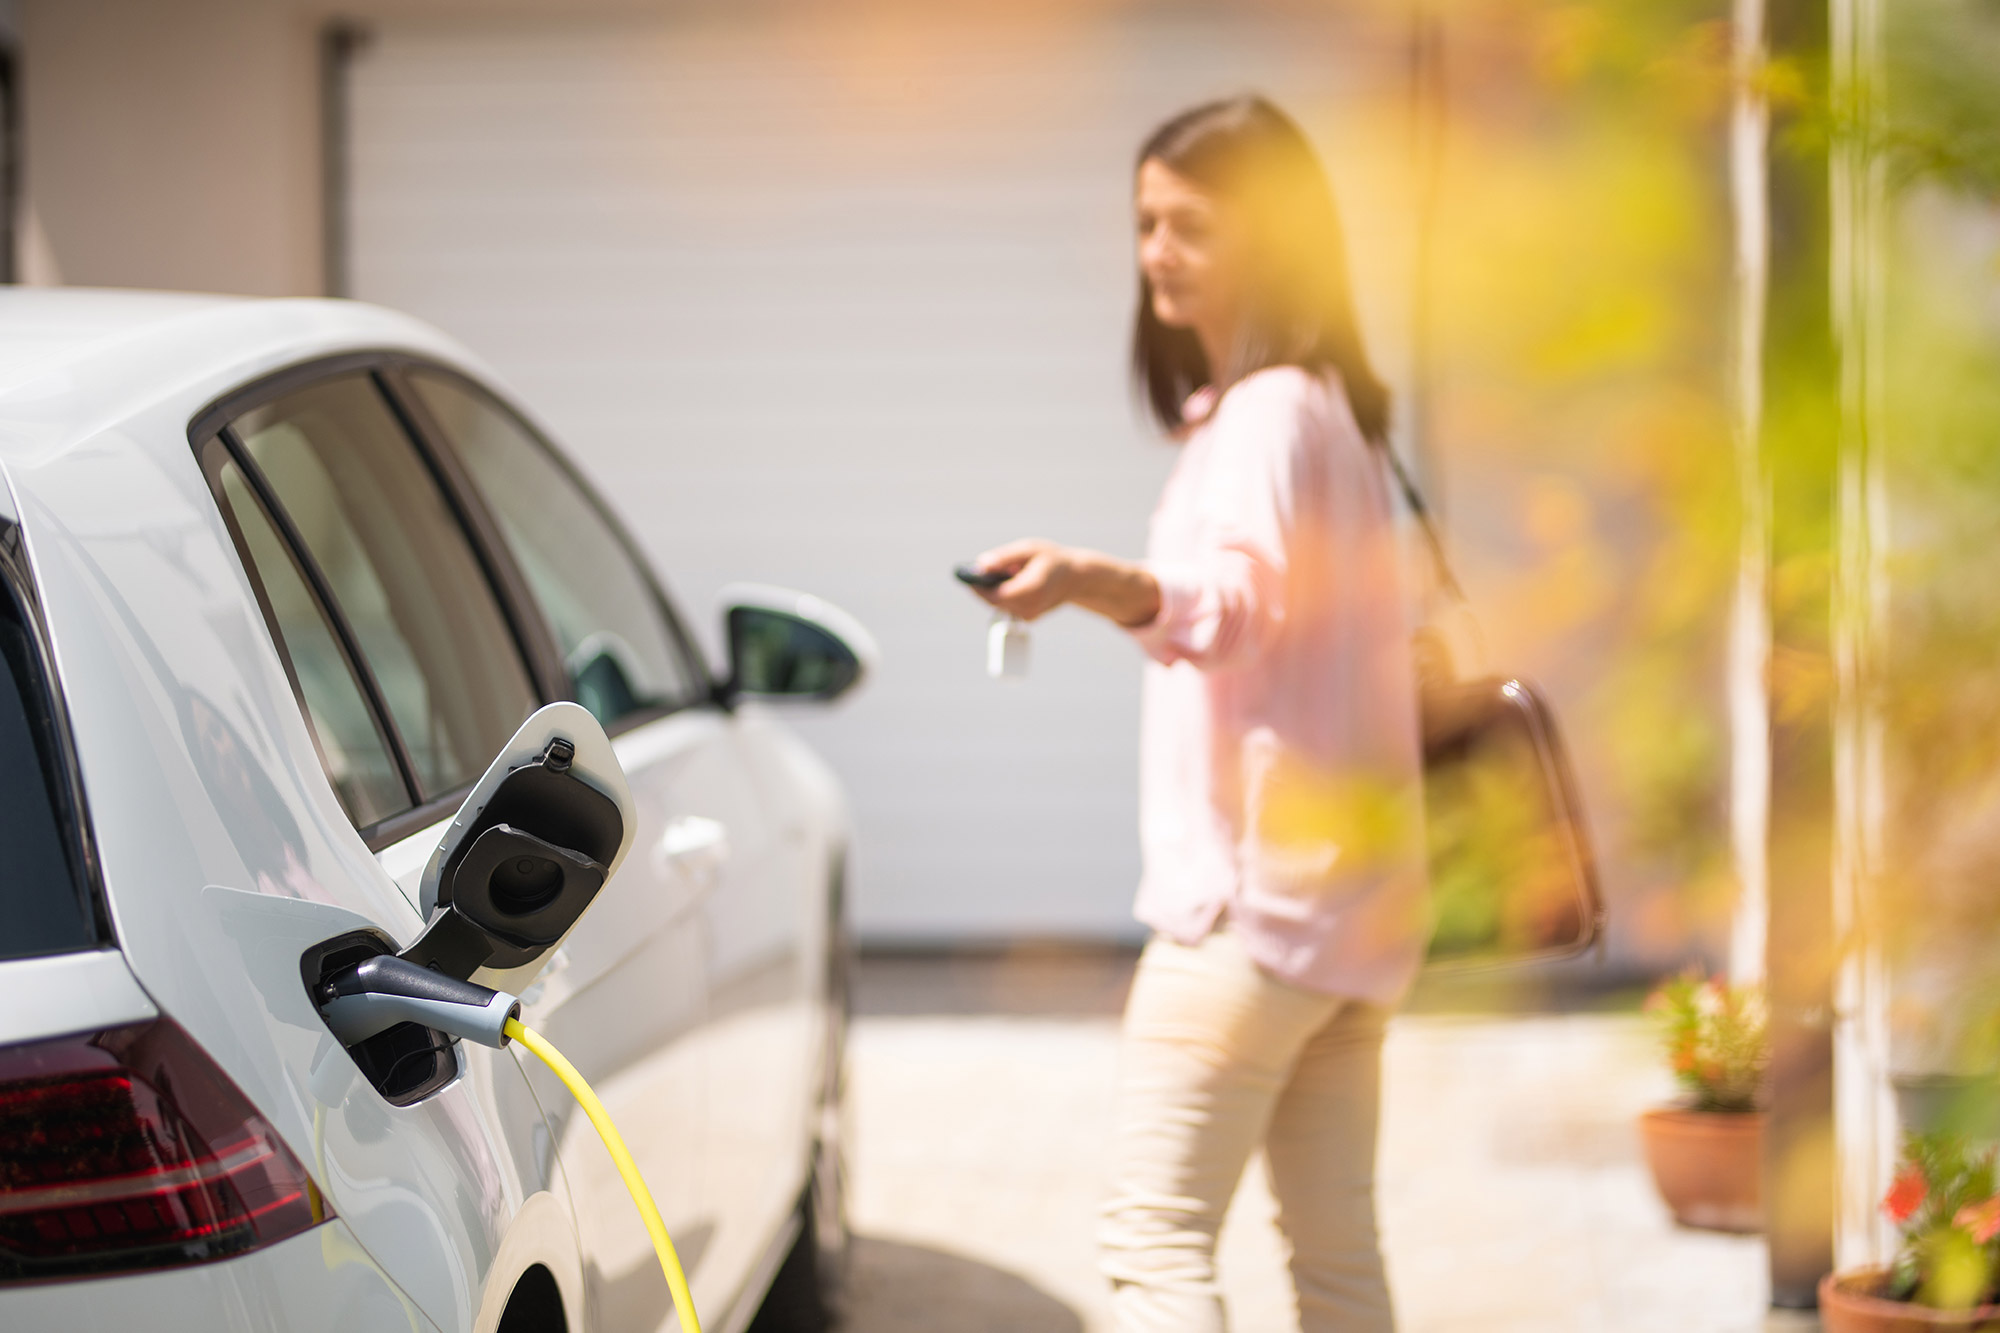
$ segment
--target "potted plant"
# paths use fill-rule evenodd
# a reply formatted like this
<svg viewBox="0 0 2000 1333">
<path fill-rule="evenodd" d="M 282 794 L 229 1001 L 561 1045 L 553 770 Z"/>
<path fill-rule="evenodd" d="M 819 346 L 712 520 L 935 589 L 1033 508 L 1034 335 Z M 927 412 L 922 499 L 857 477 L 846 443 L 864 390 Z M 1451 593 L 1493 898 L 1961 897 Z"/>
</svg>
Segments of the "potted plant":
<svg viewBox="0 0 2000 1333">
<path fill-rule="evenodd" d="M 1757 1106 L 1769 1057 L 1765 1003 L 1758 988 L 1728 985 L 1695 972 L 1665 982 L 1647 999 L 1646 1010 L 1658 1025 L 1668 1061 L 1684 1095 L 1678 1104 L 1644 1112 L 1640 1124 L 1642 1145 L 1658 1191 L 1678 1222 L 1687 1226 L 1735 1232 L 1755 1232 L 1762 1227 L 1762 1149 L 1764 1114 Z"/>
<path fill-rule="evenodd" d="M 1892 1267 L 1857 1269 L 1829 1275 L 1820 1283 L 1819 1300 L 1825 1333 L 1935 1333 L 1939 1330 L 2000 1330 L 2000 1200 L 1993 1149 L 1975 1152 L 1958 1136 L 1932 1133 L 1911 1135 L 1883 1207 L 1902 1232 L 1902 1244 Z"/>
</svg>

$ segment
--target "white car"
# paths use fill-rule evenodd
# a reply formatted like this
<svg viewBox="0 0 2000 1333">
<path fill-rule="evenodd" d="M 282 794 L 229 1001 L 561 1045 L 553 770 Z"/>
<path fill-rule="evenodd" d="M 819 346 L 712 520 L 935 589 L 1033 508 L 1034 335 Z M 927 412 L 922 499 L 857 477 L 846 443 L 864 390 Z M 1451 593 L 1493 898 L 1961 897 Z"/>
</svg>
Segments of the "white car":
<svg viewBox="0 0 2000 1333">
<path fill-rule="evenodd" d="M 819 1326 L 829 1261 L 842 1247 L 838 1118 L 844 1007 L 842 884 L 849 825 L 838 783 L 765 701 L 835 698 L 862 677 L 874 650 L 859 627 L 815 598 L 756 588 L 728 597 L 729 671 L 713 678 L 633 544 L 570 466 L 461 348 L 424 324 L 365 304 L 13 289 L 0 295 L 0 847 L 0 1329 L 624 1331 L 671 1328 L 671 1302 L 638 1215 L 593 1129 L 562 1086 L 518 1046 L 493 1050 L 406 1022 L 344 1049 L 314 998 L 343 967 L 411 948 L 449 907 L 426 869 L 467 794 L 530 716 L 556 700 L 585 705 L 622 766 L 629 852 L 572 930 L 487 959 L 476 979 L 521 995 L 523 1019 L 568 1056 L 608 1104 L 660 1206 L 710 1333 Z"/>
</svg>

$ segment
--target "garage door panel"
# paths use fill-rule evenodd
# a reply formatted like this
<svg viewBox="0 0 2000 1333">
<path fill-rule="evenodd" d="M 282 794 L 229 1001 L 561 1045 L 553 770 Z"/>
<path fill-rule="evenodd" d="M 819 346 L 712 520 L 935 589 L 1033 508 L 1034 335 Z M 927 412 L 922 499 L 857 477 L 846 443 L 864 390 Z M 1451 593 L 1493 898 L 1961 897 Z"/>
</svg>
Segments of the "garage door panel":
<svg viewBox="0 0 2000 1333">
<path fill-rule="evenodd" d="M 1173 17 L 1083 3 L 1029 15 L 961 19 L 940 8 L 742 6 L 636 22 L 382 23 L 348 69 L 348 268 L 354 295 L 407 309 L 452 331 L 498 367 L 612 497 L 713 648 L 713 591 L 745 577 L 808 587 L 854 611 L 881 640 L 885 664 L 869 691 L 835 713 L 798 722 L 847 780 L 859 827 L 852 900 L 864 938 L 1129 934 L 1137 862 L 1135 768 L 1139 655 L 1119 634 L 1080 620 L 1037 626 L 1032 679 L 1006 688 L 982 675 L 986 614 L 949 581 L 949 565 L 1007 537 L 1033 532 L 1135 554 L 1172 453 L 1137 420 L 1124 376 L 1131 296 L 1128 175 L 1134 143 L 1157 120 L 1198 98 L 1260 87 L 1326 129 L 1387 63 L 1367 56 L 1365 20 L 1233 4 Z M 1392 261 L 1405 231 L 1406 197 L 1364 177 L 1334 139 L 1329 156 L 1358 251 Z M 1389 262 L 1358 276 L 1378 348 L 1394 350 L 1400 270 Z"/>
</svg>

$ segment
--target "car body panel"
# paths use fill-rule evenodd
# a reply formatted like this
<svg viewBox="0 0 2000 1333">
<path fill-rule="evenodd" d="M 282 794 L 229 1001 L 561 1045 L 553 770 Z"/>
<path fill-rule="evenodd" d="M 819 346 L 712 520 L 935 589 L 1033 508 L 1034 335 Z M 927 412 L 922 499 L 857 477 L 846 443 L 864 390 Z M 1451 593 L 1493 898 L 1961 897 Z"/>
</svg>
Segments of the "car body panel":
<svg viewBox="0 0 2000 1333">
<path fill-rule="evenodd" d="M 704 1192 L 719 1226 L 717 1260 L 740 1282 L 748 1282 L 763 1257 L 763 1241 L 788 1225 L 807 1171 L 825 1017 L 825 960 L 830 941 L 823 904 L 798 900 L 800 886 L 825 884 L 840 853 L 844 815 L 822 764 L 761 704 L 744 703 L 734 711 L 732 740 L 747 785 L 763 795 L 759 817 L 723 884 L 701 906 L 711 957 L 709 1013 L 701 1038 L 707 1053 L 710 1138 L 704 1158 Z"/>
</svg>

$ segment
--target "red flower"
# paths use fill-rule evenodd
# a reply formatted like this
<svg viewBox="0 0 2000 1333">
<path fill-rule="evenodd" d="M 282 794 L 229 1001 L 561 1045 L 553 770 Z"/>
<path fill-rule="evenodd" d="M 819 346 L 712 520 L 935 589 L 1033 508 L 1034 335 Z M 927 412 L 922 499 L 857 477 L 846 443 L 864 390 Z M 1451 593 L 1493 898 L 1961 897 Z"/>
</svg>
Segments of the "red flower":
<svg viewBox="0 0 2000 1333">
<path fill-rule="evenodd" d="M 1984 1244 L 2000 1234 L 2000 1194 L 1979 1203 L 1963 1206 L 1953 1218 L 1953 1226 L 1968 1230 L 1976 1242 Z"/>
<path fill-rule="evenodd" d="M 1883 1208 L 1898 1225 L 1907 1222 L 1925 1200 L 1929 1186 L 1920 1166 L 1912 1163 L 1904 1166 L 1895 1178 L 1883 1202 Z"/>
</svg>

